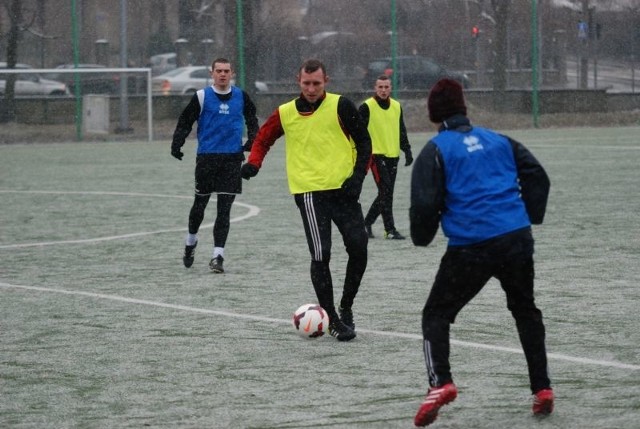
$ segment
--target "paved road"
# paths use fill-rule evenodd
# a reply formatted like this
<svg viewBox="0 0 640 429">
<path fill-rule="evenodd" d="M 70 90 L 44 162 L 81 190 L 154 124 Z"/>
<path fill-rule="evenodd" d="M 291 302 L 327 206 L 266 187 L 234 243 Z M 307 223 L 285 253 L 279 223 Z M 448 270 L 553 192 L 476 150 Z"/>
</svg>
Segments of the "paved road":
<svg viewBox="0 0 640 429">
<path fill-rule="evenodd" d="M 640 92 L 640 64 L 635 65 L 627 63 L 600 60 L 595 68 L 593 60 L 590 60 L 588 67 L 588 88 L 608 88 L 608 92 Z M 578 84 L 578 62 L 574 59 L 567 59 L 567 88 L 577 88 Z"/>
</svg>

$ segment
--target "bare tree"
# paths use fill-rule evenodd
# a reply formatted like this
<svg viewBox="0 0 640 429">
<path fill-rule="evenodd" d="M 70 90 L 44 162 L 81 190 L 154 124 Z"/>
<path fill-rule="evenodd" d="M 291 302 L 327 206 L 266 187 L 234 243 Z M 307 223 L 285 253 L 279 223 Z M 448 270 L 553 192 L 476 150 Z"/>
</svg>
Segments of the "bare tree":
<svg viewBox="0 0 640 429">
<path fill-rule="evenodd" d="M 164 0 L 155 1 L 153 5 L 157 12 L 159 17 L 155 31 L 149 34 L 146 53 L 149 57 L 154 55 L 172 51 L 174 49 L 170 34 L 168 30 L 167 19 L 167 8 Z"/>
<path fill-rule="evenodd" d="M 8 69 L 14 69 L 17 63 L 17 56 L 18 45 L 23 25 L 23 14 L 21 0 L 6 0 L 2 3 L 7 11 L 10 23 L 7 40 L 7 45 L 6 60 Z M 0 122 L 5 122 L 14 121 L 16 116 L 15 93 L 15 88 L 16 74 L 7 74 L 4 97 L 5 101 L 0 109 Z"/>
</svg>

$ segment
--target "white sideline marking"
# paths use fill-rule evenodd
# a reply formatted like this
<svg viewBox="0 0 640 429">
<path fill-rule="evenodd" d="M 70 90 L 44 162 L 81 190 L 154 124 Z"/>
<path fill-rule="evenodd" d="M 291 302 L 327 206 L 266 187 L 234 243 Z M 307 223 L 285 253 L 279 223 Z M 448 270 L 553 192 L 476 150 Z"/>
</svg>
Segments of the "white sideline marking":
<svg viewBox="0 0 640 429">
<path fill-rule="evenodd" d="M 593 149 L 620 150 L 640 150 L 640 146 L 634 146 L 612 145 L 582 145 L 578 146 L 574 145 L 552 144 L 546 144 L 547 142 L 560 141 L 558 142 L 566 141 L 566 139 L 562 139 L 552 140 L 544 139 L 546 140 L 537 140 L 546 142 L 542 144 L 527 144 L 527 147 L 537 148 L 568 149 L 582 149 L 586 148 Z M 530 141 L 535 142 L 535 139 Z"/>
<path fill-rule="evenodd" d="M 138 237 L 163 233 L 185 231 L 187 227 L 174 228 L 110 236 L 85 239 L 68 240 L 28 243 L 5 245 L 0 245 L 0 249 L 35 247 L 54 245 L 91 243 Z M 156 194 L 135 193 L 121 192 L 83 191 L 46 191 L 28 190 L 24 191 L 14 190 L 0 190 L 0 193 L 62 194 L 81 195 L 102 195 L 125 196 L 143 197 L 160 198 L 169 198 L 192 199 L 192 196 L 180 196 Z M 237 222 L 257 215 L 261 211 L 258 207 L 245 203 L 234 201 L 234 205 L 244 206 L 249 210 L 246 214 L 236 217 L 231 217 L 230 222 Z M 200 225 L 202 229 L 212 227 L 214 223 Z"/>
<path fill-rule="evenodd" d="M 290 324 L 290 320 L 279 319 L 253 315 L 243 314 L 220 310 L 214 310 L 138 299 L 119 296 L 80 291 L 11 284 L 0 282 L 0 287 L 7 289 L 19 289 L 60 294 L 82 296 L 134 304 L 138 304 L 204 314 L 275 323 Z M 640 370 L 640 365 L 627 364 L 613 361 L 607 361 L 576 357 L 562 354 L 548 353 L 548 358 L 584 364 L 631 370 Z M 512 353 L 523 354 L 522 350 L 513 348 L 456 340 L 451 339 L 451 343 L 460 346 Z M 396 332 L 358 329 L 358 332 L 390 337 L 422 340 L 422 335 Z"/>
</svg>

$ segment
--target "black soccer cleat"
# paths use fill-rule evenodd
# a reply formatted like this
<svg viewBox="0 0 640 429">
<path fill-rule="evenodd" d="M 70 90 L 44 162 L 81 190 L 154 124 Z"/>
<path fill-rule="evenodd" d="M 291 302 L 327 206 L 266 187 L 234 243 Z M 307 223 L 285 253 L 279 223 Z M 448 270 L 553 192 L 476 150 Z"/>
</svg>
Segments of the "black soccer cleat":
<svg viewBox="0 0 640 429">
<path fill-rule="evenodd" d="M 355 331 L 346 325 L 339 319 L 335 319 L 334 321 L 330 322 L 328 330 L 329 334 L 334 337 L 339 341 L 350 341 L 356 337 Z"/>
<path fill-rule="evenodd" d="M 355 331 L 355 324 L 353 320 L 353 313 L 351 308 L 344 308 L 340 307 L 338 311 L 339 311 L 340 319 L 346 326 Z"/>
<path fill-rule="evenodd" d="M 219 255 L 214 258 L 212 258 L 209 264 L 209 267 L 212 272 L 217 273 L 224 273 L 223 264 L 224 258 L 220 255 Z"/>
<path fill-rule="evenodd" d="M 197 242 L 192 245 L 186 245 L 185 247 L 183 259 L 184 266 L 188 268 L 192 266 L 194 261 L 195 250 L 197 246 Z"/>
<path fill-rule="evenodd" d="M 372 231 L 372 226 L 370 225 L 365 225 L 365 228 L 369 239 L 375 238 L 375 237 Z"/>
<path fill-rule="evenodd" d="M 406 238 L 396 230 L 394 229 L 390 231 L 385 231 L 385 239 L 403 240 Z"/>
</svg>

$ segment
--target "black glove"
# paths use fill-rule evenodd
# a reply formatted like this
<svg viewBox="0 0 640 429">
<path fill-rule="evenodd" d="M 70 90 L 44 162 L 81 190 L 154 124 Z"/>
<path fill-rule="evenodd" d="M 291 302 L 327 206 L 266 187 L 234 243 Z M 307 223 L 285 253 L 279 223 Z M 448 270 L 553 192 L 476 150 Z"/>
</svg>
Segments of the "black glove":
<svg viewBox="0 0 640 429">
<path fill-rule="evenodd" d="M 171 155 L 177 159 L 181 161 L 184 155 L 182 151 L 181 152 L 181 147 L 176 145 L 172 145 L 171 148 Z"/>
<path fill-rule="evenodd" d="M 410 150 L 407 150 L 405 153 L 405 166 L 410 166 L 413 162 L 414 159 Z"/>
<path fill-rule="evenodd" d="M 362 188 L 363 180 L 353 175 L 346 179 L 343 183 L 341 187 L 347 196 L 357 199 L 360 195 Z"/>
<path fill-rule="evenodd" d="M 253 140 L 248 140 L 244 143 L 243 147 L 243 151 L 248 152 L 250 152 L 253 144 Z"/>
<path fill-rule="evenodd" d="M 249 163 L 246 163 L 241 166 L 241 175 L 243 179 L 248 180 L 252 177 L 256 176 L 258 174 L 259 168 L 254 165 Z"/>
</svg>

